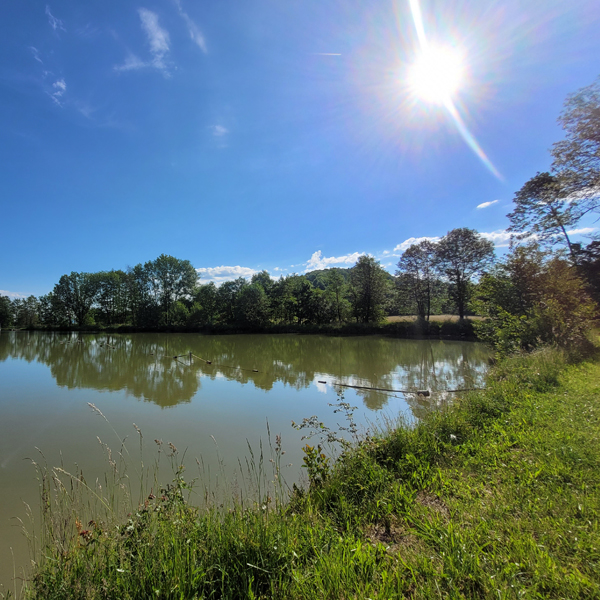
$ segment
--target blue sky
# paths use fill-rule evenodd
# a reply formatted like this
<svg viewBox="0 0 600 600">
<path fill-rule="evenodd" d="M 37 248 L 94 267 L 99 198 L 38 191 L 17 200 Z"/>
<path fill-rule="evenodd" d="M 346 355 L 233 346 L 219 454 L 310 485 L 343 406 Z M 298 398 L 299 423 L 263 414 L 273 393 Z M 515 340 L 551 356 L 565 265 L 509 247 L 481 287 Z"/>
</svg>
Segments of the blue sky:
<svg viewBox="0 0 600 600">
<path fill-rule="evenodd" d="M 415 59 L 419 44 L 409 1 L 187 0 L 52 2 L 4 0 L 0 8 L 0 292 L 14 294 L 47 294 L 63 273 L 124 268 L 167 254 L 192 261 L 204 281 L 228 279 L 266 268 L 273 275 L 329 266 L 351 266 L 361 252 L 373 254 L 393 272 L 400 253 L 411 238 L 438 237 L 456 227 L 474 227 L 501 246 L 506 244 L 507 215 L 514 192 L 535 174 L 550 167 L 549 147 L 562 136 L 556 121 L 566 95 L 592 82 L 600 73 L 600 12 L 596 0 L 420 1 L 427 39 L 457 48 L 464 58 L 465 77 L 453 100 L 460 117 L 489 160 L 488 164 L 467 144 L 445 107 L 419 101 L 407 84 L 407 68 Z"/>
</svg>

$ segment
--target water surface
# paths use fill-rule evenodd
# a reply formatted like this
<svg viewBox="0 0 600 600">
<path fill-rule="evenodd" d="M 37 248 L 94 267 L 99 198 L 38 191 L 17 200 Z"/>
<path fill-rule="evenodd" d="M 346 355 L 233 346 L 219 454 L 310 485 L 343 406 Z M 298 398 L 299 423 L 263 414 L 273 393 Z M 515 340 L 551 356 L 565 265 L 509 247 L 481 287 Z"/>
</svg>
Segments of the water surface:
<svg viewBox="0 0 600 600">
<path fill-rule="evenodd" d="M 139 441 L 133 422 L 142 430 L 146 457 L 156 456 L 155 439 L 173 443 L 194 465 L 196 457 L 212 472 L 234 470 L 238 458 L 248 455 L 248 443 L 256 448 L 267 432 L 267 420 L 272 435 L 281 434 L 288 466 L 285 475 L 290 484 L 301 477 L 303 435 L 289 425 L 313 414 L 335 428 L 341 417 L 328 404 L 336 401 L 336 383 L 399 390 L 431 389 L 431 397 L 346 388 L 345 400 L 358 407 L 354 417 L 365 427 L 380 415 L 393 416 L 401 412 L 417 418 L 449 397 L 442 391 L 482 385 L 489 353 L 483 345 L 467 342 L 399 340 L 379 337 L 334 337 L 294 335 L 104 334 L 72 334 L 28 332 L 1 332 L 0 345 L 0 558 L 0 592 L 12 587 L 13 561 L 19 567 L 27 563 L 27 548 L 16 519 L 25 517 L 24 501 L 31 505 L 37 517 L 38 483 L 29 459 L 40 460 L 39 449 L 50 466 L 61 464 L 70 471 L 82 468 L 89 481 L 107 471 L 107 457 L 98 440 L 117 448 L 123 438 L 134 452 Z M 111 425 L 88 405 L 96 405 Z"/>
</svg>

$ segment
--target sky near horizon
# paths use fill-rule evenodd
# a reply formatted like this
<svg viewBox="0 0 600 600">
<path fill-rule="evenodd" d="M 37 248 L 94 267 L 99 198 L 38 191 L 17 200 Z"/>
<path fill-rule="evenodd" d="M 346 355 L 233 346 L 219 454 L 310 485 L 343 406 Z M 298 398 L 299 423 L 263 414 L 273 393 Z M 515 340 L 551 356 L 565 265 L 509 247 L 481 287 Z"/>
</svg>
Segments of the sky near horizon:
<svg viewBox="0 0 600 600">
<path fill-rule="evenodd" d="M 414 240 L 440 237 L 455 227 L 474 228 L 503 248 L 509 242 L 506 230 L 514 193 L 537 172 L 550 169 L 549 147 L 563 136 L 556 122 L 566 96 L 593 82 L 600 73 L 600 7 L 596 0 L 441 0 L 365 1 L 269 0 L 186 0 L 51 2 L 5 0 L 0 7 L 0 294 L 20 296 L 47 294 L 65 272 L 123 269 L 165 253 L 193 262 L 203 282 L 231 279 L 266 269 L 272 276 L 334 266 L 351 267 L 362 253 L 372 254 L 393 273 L 400 254 Z M 430 43 L 452 47 L 462 56 L 463 76 L 449 106 L 420 100 L 407 80 L 424 35 Z M 582 241 L 598 224 L 584 222 L 573 237 Z"/>
</svg>

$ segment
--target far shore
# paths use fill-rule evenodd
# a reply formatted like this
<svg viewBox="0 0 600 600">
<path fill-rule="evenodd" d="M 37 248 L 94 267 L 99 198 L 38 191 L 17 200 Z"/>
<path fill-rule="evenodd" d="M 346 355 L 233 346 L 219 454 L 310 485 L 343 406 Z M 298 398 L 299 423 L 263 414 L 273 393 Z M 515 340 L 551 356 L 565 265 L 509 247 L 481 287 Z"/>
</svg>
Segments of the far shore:
<svg viewBox="0 0 600 600">
<path fill-rule="evenodd" d="M 95 325 L 63 327 L 48 327 L 34 326 L 20 331 L 48 331 L 102 333 L 140 333 L 144 332 L 165 333 L 198 333 L 212 335 L 241 334 L 294 334 L 342 336 L 380 335 L 388 337 L 412 339 L 438 339 L 472 341 L 478 340 L 473 324 L 482 317 L 471 316 L 461 320 L 457 315 L 431 315 L 429 322 L 421 321 L 414 315 L 388 316 L 383 323 L 351 323 L 318 325 L 310 324 L 277 324 L 253 327 L 221 324 L 193 325 L 168 325 L 149 327 L 118 325 L 111 327 L 99 327 Z"/>
</svg>

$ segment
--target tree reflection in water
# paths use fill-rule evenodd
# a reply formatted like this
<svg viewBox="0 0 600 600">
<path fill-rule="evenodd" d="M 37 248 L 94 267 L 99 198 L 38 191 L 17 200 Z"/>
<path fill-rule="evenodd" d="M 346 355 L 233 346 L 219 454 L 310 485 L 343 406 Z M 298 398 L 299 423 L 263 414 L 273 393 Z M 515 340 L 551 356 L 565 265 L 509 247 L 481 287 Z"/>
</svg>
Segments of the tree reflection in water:
<svg viewBox="0 0 600 600">
<path fill-rule="evenodd" d="M 47 364 L 57 384 L 69 388 L 88 388 L 113 391 L 123 390 L 137 398 L 167 407 L 190 401 L 200 391 L 202 378 L 225 378 L 243 384 L 252 383 L 255 387 L 268 391 L 278 382 L 296 389 L 306 388 L 318 380 L 390 389 L 428 389 L 433 391 L 481 386 L 490 352 L 483 345 L 470 342 L 459 342 L 420 340 L 402 340 L 378 337 L 335 337 L 288 335 L 234 335 L 212 336 L 193 334 L 98 334 L 15 332 L 0 337 L 0 360 L 15 358 Z M 355 390 L 370 410 L 380 410 L 389 401 L 389 394 L 371 390 Z M 436 401 L 435 393 L 430 399 L 409 395 L 406 399 L 417 418 Z M 188 359 L 190 354 L 210 360 L 211 365 L 197 358 Z"/>
</svg>

